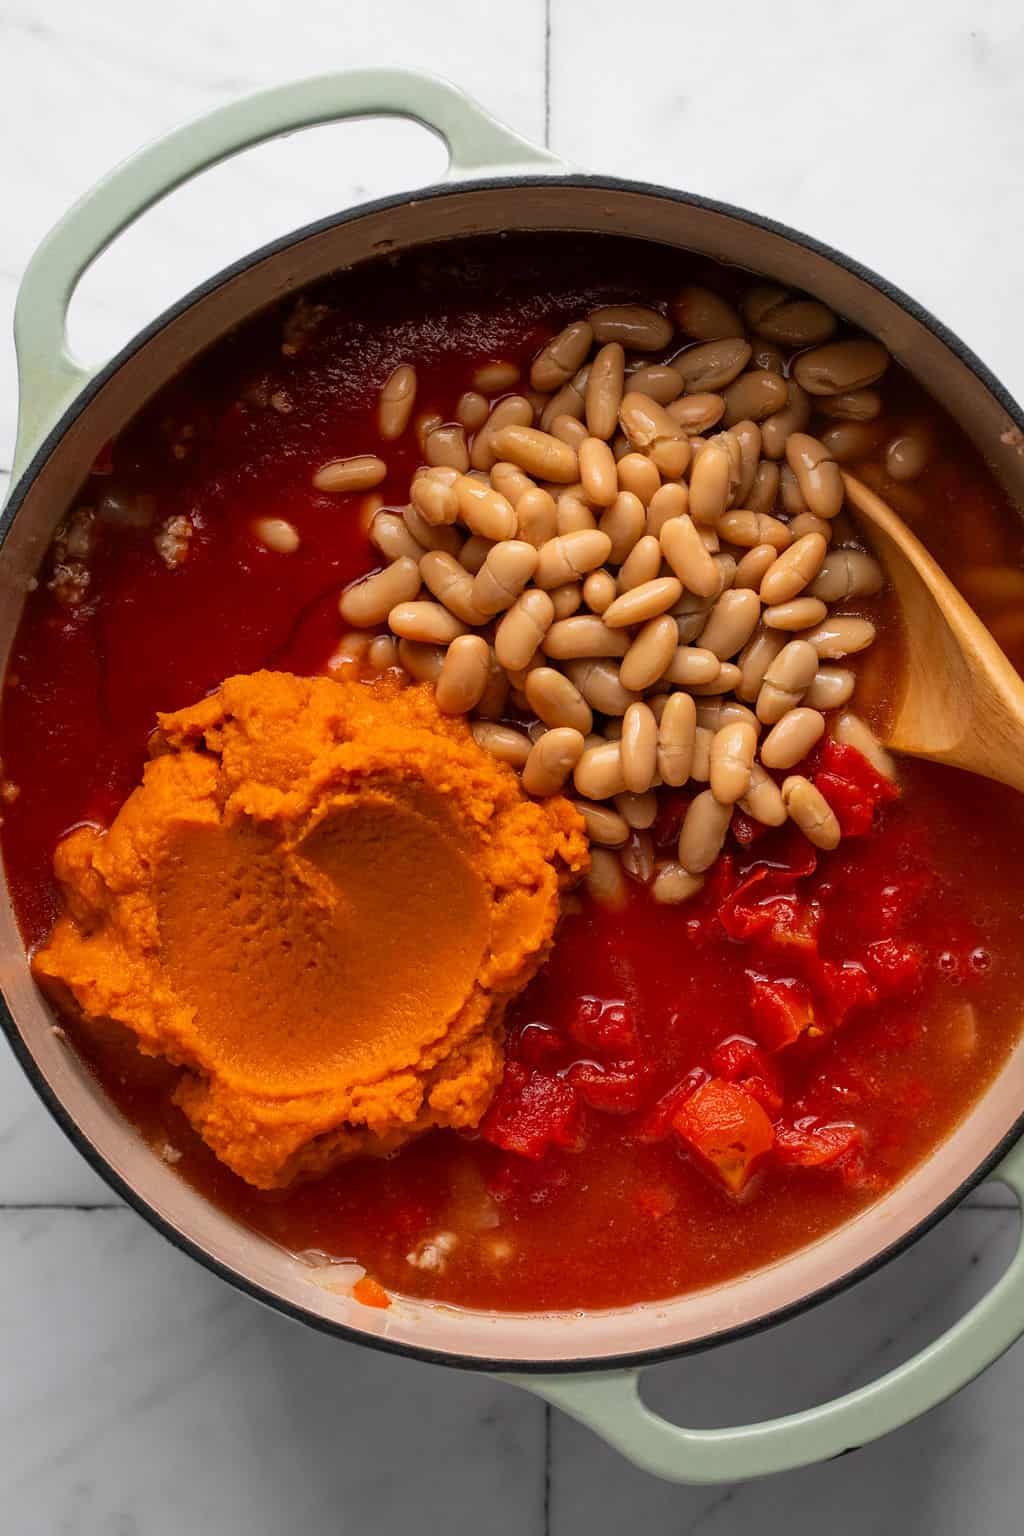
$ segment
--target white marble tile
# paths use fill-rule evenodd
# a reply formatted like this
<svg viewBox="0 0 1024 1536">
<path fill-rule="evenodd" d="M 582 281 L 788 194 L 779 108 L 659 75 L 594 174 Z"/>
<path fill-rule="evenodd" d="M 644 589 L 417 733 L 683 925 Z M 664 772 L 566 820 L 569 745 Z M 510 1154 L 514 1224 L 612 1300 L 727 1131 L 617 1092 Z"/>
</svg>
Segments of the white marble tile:
<svg viewBox="0 0 1024 1536">
<path fill-rule="evenodd" d="M 577 1423 L 555 1415 L 552 1428 L 551 1536 L 611 1536 L 625 1528 L 701 1536 L 730 1536 L 751 1527 L 769 1536 L 861 1536 L 866 1531 L 905 1536 L 961 1536 L 968 1530 L 993 1536 L 1019 1531 L 1021 1433 L 1024 1428 L 1024 1349 L 1019 1345 L 958 1397 L 887 1439 L 831 1463 L 743 1485 L 701 1489 L 672 1487 L 630 1467 Z M 652 1407 L 697 1428 L 757 1420 L 817 1403 L 883 1373 L 955 1321 L 999 1277 L 1012 1251 L 1017 1223 L 1007 1212 L 973 1210 L 956 1213 L 906 1255 L 860 1286 L 787 1326 L 705 1355 L 659 1367 L 649 1374 L 645 1394 Z"/>
<path fill-rule="evenodd" d="M 730 1536 L 753 1525 L 767 1536 L 861 1536 L 866 1529 L 901 1536 L 1002 1536 L 1019 1530 L 1024 1353 L 1018 1348 L 954 1401 L 883 1443 L 836 1463 L 745 1488 L 697 1491 L 665 1487 L 633 1470 L 578 1426 L 554 1416 L 549 1517 L 545 1523 L 544 1409 L 512 1389 L 339 1345 L 282 1321 L 201 1272 L 127 1211 L 0 1211 L 0 1526 L 15 1536 L 162 1536 L 187 1530 L 226 1536 L 406 1530 L 600 1536 L 624 1528 Z M 704 9 L 654 0 L 634 36 L 618 11 L 577 0 L 551 0 L 551 144 L 584 167 L 681 185 L 771 213 L 841 247 L 892 277 L 957 329 L 1020 395 L 1024 371 L 1013 314 L 1024 212 L 1016 190 L 1024 32 L 1010 0 L 937 0 L 925 10 L 868 0 L 842 11 L 793 0 Z M 130 149 L 212 106 L 289 77 L 355 65 L 390 63 L 432 69 L 454 78 L 520 131 L 540 140 L 545 125 L 545 0 L 518 5 L 308 0 L 284 19 L 276 0 L 184 0 L 161 10 L 117 0 L 86 8 L 64 0 L 8 0 L 0 13 L 0 186 L 8 209 L 0 234 L 0 335 L 7 336 L 17 279 L 35 243 L 69 203 Z M 72 318 L 72 337 L 83 354 L 100 359 L 188 287 L 263 240 L 348 203 L 426 181 L 442 168 L 441 148 L 412 125 L 347 124 L 256 151 L 178 194 L 126 236 L 83 283 Z M 651 1399 L 701 1423 L 780 1410 L 827 1394 L 886 1366 L 961 1312 L 1005 1263 L 1014 1224 L 1006 1192 L 990 1186 L 904 1259 L 855 1292 L 780 1331 L 653 1374 Z M 0 1050 L 0 1206 L 114 1202 L 48 1119 L 10 1057 Z M 0 342 L 0 492 L 14 437 L 13 349 Z"/>
<path fill-rule="evenodd" d="M 540 139 L 544 128 L 544 0 L 521 0 L 515 7 L 450 0 L 442 10 L 399 0 L 310 0 L 286 13 L 276 0 L 180 0 L 164 9 L 117 0 L 85 8 L 67 0 L 10 0 L 0 11 L 0 163 L 7 217 L 0 240 L 0 335 L 8 337 L 17 282 L 35 244 L 72 202 L 133 149 L 203 112 L 253 91 L 303 76 L 360 66 L 407 66 L 449 75 L 524 134 Z M 155 315 L 201 280 L 270 238 L 357 202 L 436 180 L 446 163 L 442 148 L 426 131 L 412 124 L 381 120 L 319 129 L 251 152 L 181 190 L 121 239 L 84 280 L 73 307 L 71 337 L 83 356 L 101 360 Z M 5 341 L 0 358 L 0 468 L 10 463 L 15 401 L 13 351 Z"/>
<path fill-rule="evenodd" d="M 773 216 L 844 250 L 905 288 L 973 346 L 1019 398 L 1024 396 L 1024 359 L 1017 325 L 1019 252 L 1024 235 L 1024 203 L 1019 195 L 1019 147 L 1024 131 L 1024 37 L 1019 8 L 1009 0 L 935 0 L 926 6 L 864 0 L 853 7 L 820 6 L 811 0 L 735 0 L 727 7 L 657 4 L 645 12 L 645 27 L 630 37 L 619 10 L 582 0 L 553 0 L 551 45 L 551 141 L 554 148 L 591 169 L 681 187 Z"/>
<path fill-rule="evenodd" d="M 55 1204 L 69 1206 L 121 1205 L 113 1191 L 100 1179 L 63 1134 L 36 1095 L 4 1041 L 0 1040 L 0 1207 Z"/>
<path fill-rule="evenodd" d="M 4 1365 L 0 1387 L 0 1526 L 12 1536 L 181 1536 L 182 1531 L 221 1536 L 347 1536 L 363 1532 L 488 1532 L 490 1536 L 541 1536 L 544 1498 L 544 1409 L 539 1403 L 503 1385 L 338 1343 L 266 1311 L 176 1253 L 129 1211 L 97 1213 L 9 1212 L 0 1214 L 0 1340 Z"/>
</svg>

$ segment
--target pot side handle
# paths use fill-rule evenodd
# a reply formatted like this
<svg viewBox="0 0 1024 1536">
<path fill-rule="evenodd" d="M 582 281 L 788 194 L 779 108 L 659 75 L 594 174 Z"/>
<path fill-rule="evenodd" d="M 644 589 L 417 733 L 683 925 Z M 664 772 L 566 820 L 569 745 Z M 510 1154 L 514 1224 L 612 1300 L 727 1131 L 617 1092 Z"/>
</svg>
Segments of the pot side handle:
<svg viewBox="0 0 1024 1536">
<path fill-rule="evenodd" d="M 540 1377 L 508 1375 L 502 1378 L 534 1393 L 580 1421 L 644 1471 L 671 1482 L 696 1485 L 733 1482 L 794 1469 L 835 1457 L 871 1442 L 919 1417 L 965 1386 L 1008 1349 L 1024 1331 L 1024 1245 L 1019 1245 L 1011 1264 L 995 1286 L 958 1323 L 915 1356 L 876 1381 L 832 1401 L 766 1422 L 713 1430 L 690 1430 L 665 1420 L 642 1403 L 638 1370 Z M 1009 1184 L 1024 1207 L 1024 1144 L 1010 1153 L 993 1176 Z"/>
<path fill-rule="evenodd" d="M 200 172 L 256 144 L 302 128 L 351 118 L 394 116 L 418 121 L 446 143 L 450 159 L 445 181 L 498 174 L 565 174 L 570 168 L 552 153 L 522 138 L 488 114 L 456 86 L 441 78 L 409 70 L 351 70 L 274 87 L 220 108 L 140 150 L 83 196 L 45 238 L 30 260 L 20 287 L 14 316 L 20 395 L 18 431 L 12 478 L 13 484 L 66 408 L 94 375 L 72 358 L 66 342 L 66 316 L 71 297 L 83 273 L 115 237 L 157 201 Z"/>
</svg>

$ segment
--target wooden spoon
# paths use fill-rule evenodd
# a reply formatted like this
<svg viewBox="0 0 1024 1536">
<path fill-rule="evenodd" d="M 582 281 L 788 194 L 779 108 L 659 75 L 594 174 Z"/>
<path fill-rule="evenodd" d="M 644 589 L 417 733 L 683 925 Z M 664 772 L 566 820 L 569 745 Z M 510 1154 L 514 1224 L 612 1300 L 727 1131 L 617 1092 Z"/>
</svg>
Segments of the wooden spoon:
<svg viewBox="0 0 1024 1536">
<path fill-rule="evenodd" d="M 857 513 L 889 575 L 902 609 L 906 635 L 906 678 L 885 744 L 893 751 L 953 765 L 1024 791 L 1024 682 L 977 615 L 917 538 L 887 503 L 851 474 L 843 473 L 847 499 Z"/>
</svg>

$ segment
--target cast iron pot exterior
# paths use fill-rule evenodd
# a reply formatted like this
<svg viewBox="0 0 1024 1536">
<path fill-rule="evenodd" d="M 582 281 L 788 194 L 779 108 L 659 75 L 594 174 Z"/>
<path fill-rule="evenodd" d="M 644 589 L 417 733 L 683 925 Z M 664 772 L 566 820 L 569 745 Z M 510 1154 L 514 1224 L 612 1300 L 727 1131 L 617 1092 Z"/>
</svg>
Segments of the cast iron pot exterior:
<svg viewBox="0 0 1024 1536">
<path fill-rule="evenodd" d="M 1023 415 L 1002 386 L 961 342 L 905 295 L 845 257 L 769 220 L 665 188 L 579 175 L 496 124 L 451 86 L 424 76 L 377 70 L 302 82 L 229 107 L 141 153 L 80 203 L 33 257 L 19 300 L 17 323 L 22 400 L 13 490 L 0 521 L 0 669 L 6 665 L 28 583 L 97 453 L 181 367 L 251 315 L 334 271 L 408 246 L 510 229 L 616 232 L 701 253 L 809 291 L 875 336 L 960 420 L 1016 504 L 1024 507 Z M 666 1302 L 590 1313 L 510 1315 L 449 1308 L 397 1298 L 388 1311 L 371 1310 L 330 1288 L 330 1277 L 232 1221 L 179 1179 L 118 1115 L 64 1039 L 33 984 L 3 879 L 0 894 L 0 1016 L 17 1057 L 55 1119 L 103 1178 L 171 1241 L 232 1284 L 293 1318 L 340 1337 L 450 1365 L 508 1373 L 586 1421 L 646 1469 L 679 1481 L 723 1481 L 806 1463 L 871 1439 L 938 1402 L 986 1366 L 1024 1330 L 1024 1261 L 1019 1254 L 997 1287 L 949 1334 L 887 1378 L 836 1402 L 765 1425 L 695 1433 L 650 1414 L 637 1395 L 637 1367 L 735 1338 L 792 1315 L 859 1279 L 919 1237 L 1000 1164 L 1024 1129 L 1024 1047 L 1019 1047 L 973 1110 L 927 1161 L 869 1211 L 802 1251 L 729 1284 Z M 184 178 L 247 145 L 307 123 L 380 113 L 410 115 L 442 135 L 453 155 L 447 184 L 375 202 L 308 227 L 240 261 L 162 315 L 92 379 L 67 356 L 63 328 L 67 301 L 81 271 L 123 226 Z M 1020 1193 L 1024 1185 L 1024 1160 L 1018 1155 L 997 1170 Z M 465 174 L 492 166 L 512 173 L 466 181 Z"/>
</svg>

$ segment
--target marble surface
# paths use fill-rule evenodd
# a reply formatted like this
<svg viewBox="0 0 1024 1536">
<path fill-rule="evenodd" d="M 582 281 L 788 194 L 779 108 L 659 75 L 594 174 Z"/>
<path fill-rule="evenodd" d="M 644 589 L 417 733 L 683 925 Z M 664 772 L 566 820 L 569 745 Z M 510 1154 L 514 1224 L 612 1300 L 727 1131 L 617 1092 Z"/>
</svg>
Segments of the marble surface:
<svg viewBox="0 0 1024 1536">
<path fill-rule="evenodd" d="M 158 1536 L 192 1530 L 219 1536 L 405 1530 L 608 1536 L 626 1526 L 670 1533 L 805 1532 L 1005 1536 L 1021 1530 L 1024 1352 L 1019 1346 L 955 1400 L 884 1442 L 833 1464 L 748 1486 L 696 1491 L 666 1486 L 628 1467 L 584 1430 L 510 1387 L 329 1342 L 256 1307 L 167 1247 L 92 1174 L 54 1128 L 9 1056 L 0 1055 L 0 1527 L 14 1536 Z M 700 7 L 650 0 L 634 33 L 620 10 L 584 0 L 519 0 L 519 5 L 303 0 L 284 11 L 274 0 L 183 0 L 163 8 L 116 0 L 88 8 L 65 0 L 8 0 L 0 10 L 0 180 L 8 211 L 0 231 L 0 332 L 7 337 L 18 279 L 35 243 L 71 201 L 126 152 L 193 115 L 255 88 L 323 69 L 387 62 L 447 73 L 518 129 L 586 167 L 664 181 L 760 209 L 833 242 L 893 278 L 959 330 L 1018 396 L 1024 393 L 1016 256 L 1024 234 L 1017 145 L 1024 129 L 1024 23 L 1011 0 L 947 0 L 900 8 L 875 0 L 840 9 L 797 0 Z M 367 123 L 324 129 L 246 154 L 150 212 L 84 279 L 72 310 L 70 336 L 82 357 L 100 359 L 174 297 L 248 247 L 334 208 L 431 179 L 444 165 L 441 146 L 412 124 Z M 908 1255 L 854 1292 L 769 1335 L 650 1373 L 650 1401 L 687 1423 L 724 1423 L 816 1402 L 878 1373 L 949 1324 L 998 1277 L 1013 1247 L 1018 1221 L 1007 1193 L 986 1188 Z M 0 493 L 10 461 L 17 403 L 13 346 L 0 343 Z"/>
</svg>

